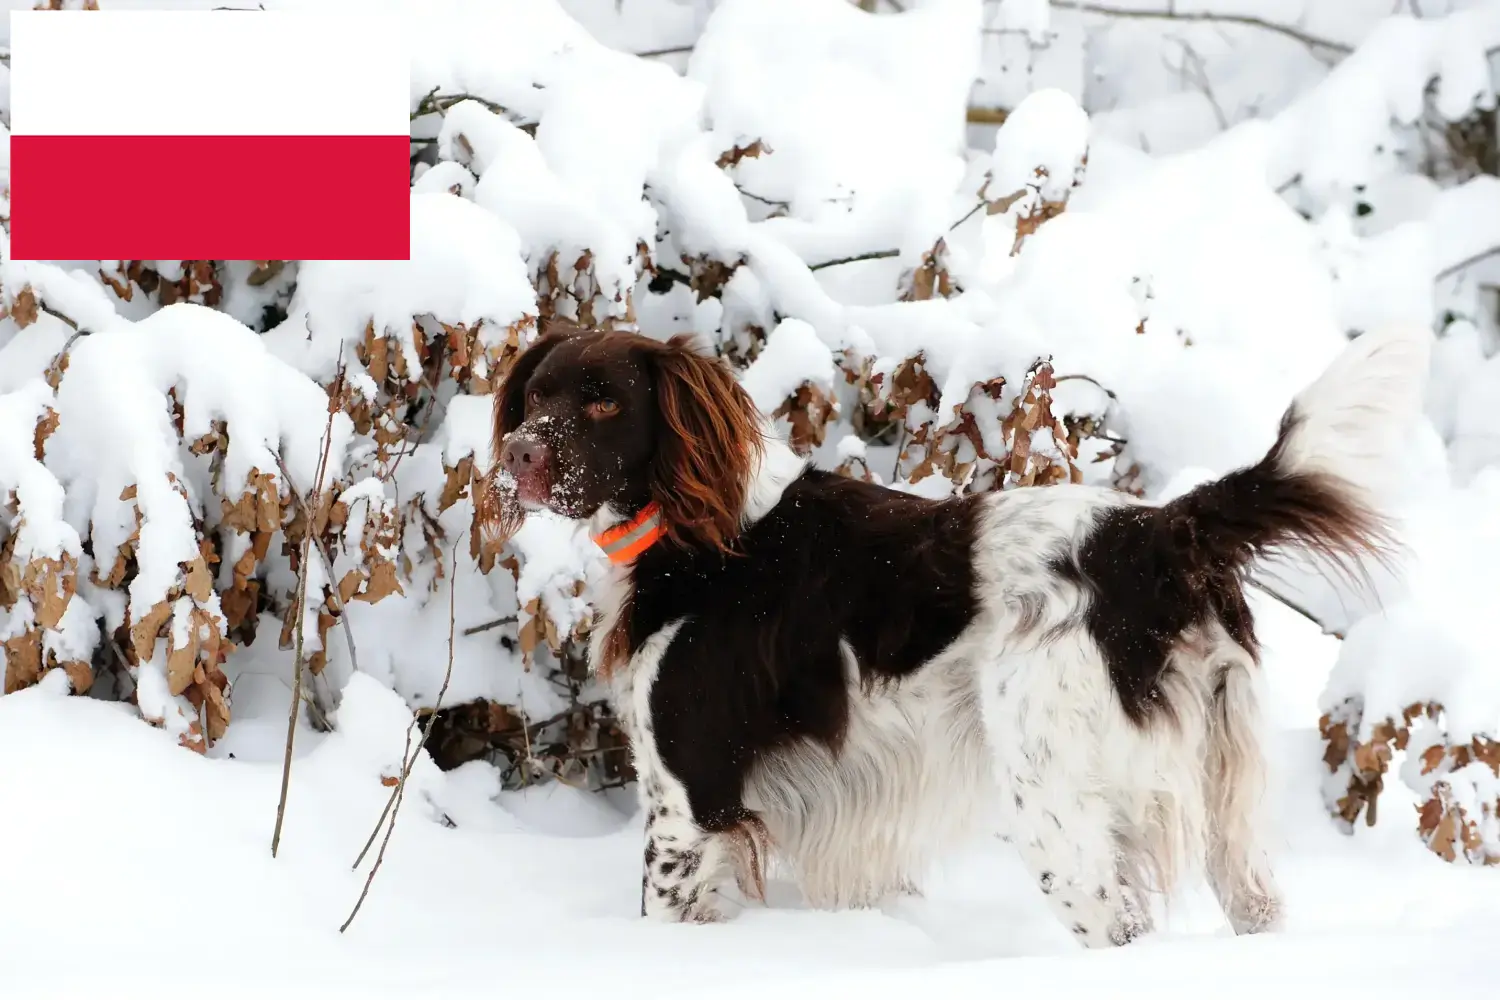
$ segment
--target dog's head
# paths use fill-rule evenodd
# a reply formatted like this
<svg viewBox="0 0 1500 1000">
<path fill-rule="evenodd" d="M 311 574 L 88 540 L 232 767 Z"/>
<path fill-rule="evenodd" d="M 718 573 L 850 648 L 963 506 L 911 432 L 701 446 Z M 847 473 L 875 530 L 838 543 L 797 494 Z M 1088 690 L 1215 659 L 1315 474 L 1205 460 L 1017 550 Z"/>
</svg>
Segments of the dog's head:
<svg viewBox="0 0 1500 1000">
<path fill-rule="evenodd" d="M 557 322 L 515 362 L 494 400 L 494 492 L 499 499 L 489 505 L 490 534 L 508 537 L 527 510 L 545 509 L 581 521 L 606 512 L 615 519 L 629 518 L 654 500 L 660 505 L 666 537 L 680 544 L 725 549 L 739 529 L 750 474 L 763 443 L 755 406 L 723 362 L 695 351 L 686 335 L 663 342 L 633 334 L 587 330 Z"/>
</svg>

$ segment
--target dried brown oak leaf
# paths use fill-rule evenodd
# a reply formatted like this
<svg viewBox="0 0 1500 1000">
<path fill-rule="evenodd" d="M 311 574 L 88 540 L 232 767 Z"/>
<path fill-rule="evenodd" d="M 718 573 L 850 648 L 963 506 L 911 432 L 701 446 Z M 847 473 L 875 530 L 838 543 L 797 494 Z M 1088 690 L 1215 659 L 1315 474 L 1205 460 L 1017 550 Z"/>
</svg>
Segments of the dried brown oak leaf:
<svg viewBox="0 0 1500 1000">
<path fill-rule="evenodd" d="M 3 641 L 5 659 L 4 694 L 10 694 L 31 686 L 40 679 L 42 648 L 41 637 L 38 630 L 33 629 Z"/>
<path fill-rule="evenodd" d="M 810 383 L 804 383 L 772 414 L 773 418 L 787 417 L 790 424 L 789 445 L 800 455 L 809 455 L 814 448 L 822 445 L 828 425 L 837 413 L 837 404 L 823 389 Z"/>
<path fill-rule="evenodd" d="M 35 622 L 46 630 L 57 628 L 76 590 L 76 558 L 65 552 L 59 559 L 34 559 L 25 566 L 21 573 L 20 587 L 31 600 Z"/>
<path fill-rule="evenodd" d="M 9 315 L 19 328 L 24 329 L 37 321 L 40 311 L 40 306 L 35 293 L 31 286 L 27 285 L 18 292 L 11 305 Z"/>
<path fill-rule="evenodd" d="M 94 680 L 93 670 L 90 664 L 79 661 L 65 661 L 51 669 L 62 669 L 69 680 L 74 695 L 86 695 L 91 688 Z"/>
<path fill-rule="evenodd" d="M 721 169 L 736 165 L 742 160 L 748 158 L 756 158 L 773 153 L 773 150 L 760 139 L 756 139 L 747 144 L 735 146 L 721 154 L 716 161 L 716 166 Z"/>
<path fill-rule="evenodd" d="M 559 633 L 556 626 L 539 597 L 532 597 L 522 609 L 518 638 L 525 665 L 529 668 L 536 649 L 543 644 L 555 654 L 561 654 L 565 642 L 568 638 L 579 639 L 584 633 L 587 624 L 581 621 L 569 637 Z M 574 583 L 573 592 L 575 597 L 583 595 L 584 581 L 579 580 Z"/>
<path fill-rule="evenodd" d="M 368 321 L 363 339 L 356 352 L 359 359 L 365 366 L 371 377 L 378 384 L 385 382 L 390 372 L 389 343 L 384 334 L 377 334 L 373 320 Z"/>
<path fill-rule="evenodd" d="M 37 422 L 34 432 L 34 457 L 39 462 L 43 462 L 45 455 L 45 445 L 50 436 L 58 428 L 60 420 L 58 412 L 50 407 L 45 407 L 43 417 Z"/>
<path fill-rule="evenodd" d="M 396 565 L 389 560 L 379 559 L 362 567 L 348 571 L 340 581 L 339 598 L 345 605 L 356 600 L 374 604 L 392 594 L 404 594 L 398 577 Z"/>
<path fill-rule="evenodd" d="M 179 302 L 195 302 L 211 307 L 217 306 L 222 299 L 223 289 L 218 277 L 216 265 L 213 260 L 189 260 L 180 262 L 182 276 L 175 282 L 162 280 L 158 288 L 158 301 L 163 305 L 170 305 Z"/>
<path fill-rule="evenodd" d="M 1082 482 L 1082 472 L 1076 465 L 1077 447 L 1070 439 L 1067 429 L 1052 411 L 1051 391 L 1057 384 L 1049 362 L 1043 361 L 1036 364 L 1028 375 L 1024 390 L 1017 399 L 1011 412 L 1002 420 L 1002 433 L 1012 448 L 1007 465 L 1013 486 L 1051 485 L 1065 480 L 1075 483 Z M 1034 452 L 1032 435 L 1043 428 L 1049 433 L 1057 453 L 1056 457 Z"/>
<path fill-rule="evenodd" d="M 276 531 L 281 528 L 283 513 L 280 493 L 274 474 L 252 468 L 247 478 L 246 488 L 237 500 L 231 502 L 226 498 L 221 498 L 221 522 L 223 526 L 242 534 Z"/>
<path fill-rule="evenodd" d="M 690 258 L 684 257 L 684 263 L 689 267 L 689 287 L 695 294 L 697 302 L 703 302 L 711 298 L 720 297 L 725 286 L 744 262 L 746 258 L 738 257 L 732 261 L 725 261 L 704 255 Z"/>
<path fill-rule="evenodd" d="M 284 269 L 286 261 L 282 260 L 252 261 L 254 269 L 247 279 L 247 284 L 253 287 L 261 286 L 281 273 Z"/>
<path fill-rule="evenodd" d="M 1481 860 L 1483 855 L 1483 843 L 1476 824 L 1453 799 L 1450 788 L 1446 782 L 1439 781 L 1434 784 L 1431 798 L 1418 807 L 1418 827 L 1421 838 L 1431 851 L 1449 863 L 1455 863 L 1461 856 L 1468 860 Z"/>
<path fill-rule="evenodd" d="M 940 238 L 932 249 L 924 252 L 918 266 L 903 279 L 903 289 L 899 297 L 901 301 L 925 301 L 937 297 L 949 298 L 955 291 L 946 263 L 947 253 L 945 241 Z"/>
<path fill-rule="evenodd" d="M 260 593 L 260 583 L 255 574 L 261 562 L 266 557 L 273 534 L 267 531 L 252 534 L 251 544 L 236 561 L 231 570 L 232 576 L 232 585 L 221 593 L 221 607 L 231 630 L 239 629 L 254 618 L 257 611 Z"/>
<path fill-rule="evenodd" d="M 475 480 L 473 455 L 462 458 L 457 465 L 452 467 L 445 467 L 445 483 L 439 499 L 439 513 L 445 511 L 470 494 L 470 488 Z"/>
</svg>

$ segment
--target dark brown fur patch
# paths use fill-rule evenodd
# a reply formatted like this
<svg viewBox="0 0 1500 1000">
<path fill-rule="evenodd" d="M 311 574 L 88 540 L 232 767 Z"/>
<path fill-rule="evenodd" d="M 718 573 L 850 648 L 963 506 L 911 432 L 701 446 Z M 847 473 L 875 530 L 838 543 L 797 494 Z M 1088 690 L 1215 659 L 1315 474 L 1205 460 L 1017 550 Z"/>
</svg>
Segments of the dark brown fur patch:
<svg viewBox="0 0 1500 1000">
<path fill-rule="evenodd" d="M 813 469 L 791 483 L 773 509 L 740 533 L 732 556 L 708 547 L 657 546 L 643 554 L 634 566 L 629 631 L 631 650 L 669 624 L 682 622 L 658 665 L 649 705 L 657 750 L 665 767 L 684 784 L 694 819 L 707 832 L 728 831 L 748 818 L 741 797 L 749 772 L 765 755 L 809 739 L 838 752 L 848 727 L 851 695 L 844 643 L 852 650 L 862 684 L 900 684 L 948 647 L 975 618 L 979 600 L 972 554 L 982 496 L 935 501 Z"/>
<path fill-rule="evenodd" d="M 1294 408 L 1284 417 L 1275 447 L 1260 462 L 1198 487 L 1162 507 L 1120 506 L 1103 511 L 1074 557 L 1057 560 L 1055 569 L 1090 595 L 1085 623 L 1104 657 L 1124 713 L 1139 726 L 1162 707 L 1161 684 L 1171 650 L 1189 630 L 1217 620 L 1252 657 L 1259 655 L 1252 616 L 1242 588 L 1251 561 L 1288 546 L 1307 548 L 1352 582 L 1367 582 L 1366 559 L 1382 560 L 1391 545 L 1387 525 L 1342 481 L 1326 474 L 1286 471 L 1285 452 L 1299 418 Z"/>
</svg>

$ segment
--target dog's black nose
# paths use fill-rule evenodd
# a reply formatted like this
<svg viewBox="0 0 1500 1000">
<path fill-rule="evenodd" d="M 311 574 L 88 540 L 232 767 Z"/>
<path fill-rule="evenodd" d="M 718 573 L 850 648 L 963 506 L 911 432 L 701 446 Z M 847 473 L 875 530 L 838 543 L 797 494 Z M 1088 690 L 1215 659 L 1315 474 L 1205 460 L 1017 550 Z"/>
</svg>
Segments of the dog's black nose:
<svg viewBox="0 0 1500 1000">
<path fill-rule="evenodd" d="M 506 443 L 502 457 L 502 462 L 505 470 L 515 477 L 537 470 L 545 466 L 548 456 L 548 450 L 544 444 L 534 439 L 514 438 Z"/>
</svg>

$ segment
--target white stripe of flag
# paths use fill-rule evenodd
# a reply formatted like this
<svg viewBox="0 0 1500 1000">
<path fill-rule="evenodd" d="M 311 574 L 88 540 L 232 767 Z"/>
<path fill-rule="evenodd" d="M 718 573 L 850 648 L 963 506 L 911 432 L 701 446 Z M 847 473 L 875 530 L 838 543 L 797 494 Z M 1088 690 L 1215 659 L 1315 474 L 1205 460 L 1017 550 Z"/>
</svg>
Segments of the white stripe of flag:
<svg viewBox="0 0 1500 1000">
<path fill-rule="evenodd" d="M 17 258 L 80 259 L 386 259 L 408 255 L 410 58 L 402 19 L 375 13 L 333 15 L 311 11 L 19 11 L 11 13 L 12 251 Z"/>
</svg>

